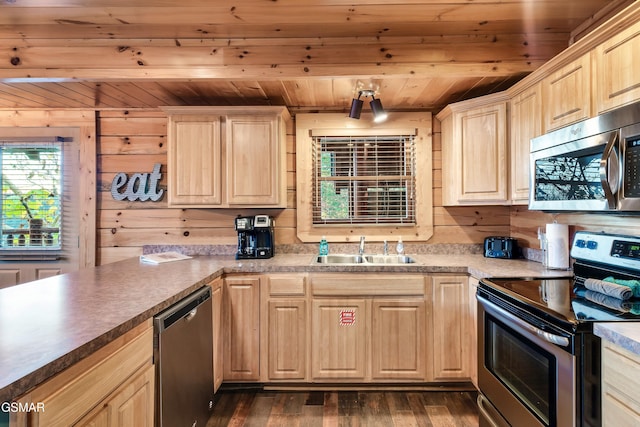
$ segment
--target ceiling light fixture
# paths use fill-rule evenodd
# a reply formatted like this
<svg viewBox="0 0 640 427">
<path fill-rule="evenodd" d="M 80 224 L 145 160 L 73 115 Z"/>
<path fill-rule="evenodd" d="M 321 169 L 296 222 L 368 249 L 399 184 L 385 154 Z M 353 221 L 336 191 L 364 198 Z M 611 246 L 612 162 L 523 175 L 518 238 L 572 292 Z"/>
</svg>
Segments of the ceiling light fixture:
<svg viewBox="0 0 640 427">
<path fill-rule="evenodd" d="M 366 97 L 369 96 L 373 99 L 370 102 L 370 106 L 372 110 L 374 117 L 374 122 L 378 123 L 382 122 L 387 119 L 388 116 L 383 107 L 380 99 L 375 99 L 375 91 L 371 90 L 359 90 L 357 98 L 353 98 L 350 109 L 349 118 L 359 119 L 360 117 L 364 102 L 361 98 L 362 96 Z"/>
</svg>

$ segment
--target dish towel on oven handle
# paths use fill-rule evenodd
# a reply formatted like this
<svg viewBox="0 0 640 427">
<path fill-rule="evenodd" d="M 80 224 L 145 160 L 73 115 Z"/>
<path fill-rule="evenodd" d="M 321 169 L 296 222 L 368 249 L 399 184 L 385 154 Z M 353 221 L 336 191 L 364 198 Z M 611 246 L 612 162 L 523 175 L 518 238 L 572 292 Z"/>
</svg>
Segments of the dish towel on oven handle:
<svg viewBox="0 0 640 427">
<path fill-rule="evenodd" d="M 633 297 L 640 298 L 640 280 L 628 280 L 616 279 L 610 276 L 603 279 L 604 282 L 613 283 L 615 284 L 630 287 L 633 293 Z"/>
<path fill-rule="evenodd" d="M 622 285 L 601 280 L 588 278 L 584 280 L 584 285 L 587 289 L 616 298 L 622 300 L 626 300 L 630 299 L 633 295 L 633 291 L 630 287 Z"/>
</svg>

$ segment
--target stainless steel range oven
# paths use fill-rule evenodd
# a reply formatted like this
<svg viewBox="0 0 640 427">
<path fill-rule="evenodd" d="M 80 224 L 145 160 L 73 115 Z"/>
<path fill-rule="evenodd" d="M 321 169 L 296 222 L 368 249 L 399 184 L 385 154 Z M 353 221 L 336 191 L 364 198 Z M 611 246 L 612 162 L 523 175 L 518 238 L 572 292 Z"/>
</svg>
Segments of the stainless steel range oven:
<svg viewBox="0 0 640 427">
<path fill-rule="evenodd" d="M 503 278 L 483 279 L 478 289 L 478 370 L 480 426 L 601 426 L 600 377 L 600 339 L 593 334 L 593 323 L 597 321 L 640 321 L 640 316 L 633 313 L 640 312 L 640 288 L 637 296 L 625 299 L 612 296 L 621 283 L 628 284 L 640 279 L 640 237 L 576 232 L 570 254 L 575 259 L 573 276 L 561 278 Z"/>
</svg>

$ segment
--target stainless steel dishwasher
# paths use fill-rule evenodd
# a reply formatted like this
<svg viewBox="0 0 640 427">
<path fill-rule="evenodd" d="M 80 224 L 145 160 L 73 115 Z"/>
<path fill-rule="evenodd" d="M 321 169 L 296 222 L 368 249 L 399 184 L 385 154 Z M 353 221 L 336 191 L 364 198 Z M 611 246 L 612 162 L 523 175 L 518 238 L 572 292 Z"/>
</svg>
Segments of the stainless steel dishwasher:
<svg viewBox="0 0 640 427">
<path fill-rule="evenodd" d="M 154 357 L 156 365 L 157 385 L 156 414 L 156 425 L 162 427 L 204 427 L 209 419 L 213 405 L 214 390 L 213 381 L 213 352 L 211 287 L 205 286 L 157 315 L 154 319 L 155 336 L 154 341 Z"/>
</svg>

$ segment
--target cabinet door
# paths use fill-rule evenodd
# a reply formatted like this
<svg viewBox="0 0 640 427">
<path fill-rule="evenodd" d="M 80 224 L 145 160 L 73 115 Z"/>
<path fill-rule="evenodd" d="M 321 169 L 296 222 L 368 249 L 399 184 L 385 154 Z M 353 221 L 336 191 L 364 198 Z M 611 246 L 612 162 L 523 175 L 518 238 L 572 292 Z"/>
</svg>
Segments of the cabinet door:
<svg viewBox="0 0 640 427">
<path fill-rule="evenodd" d="M 225 339 L 224 366 L 224 380 L 238 381 L 236 380 L 256 381 L 260 379 L 259 339 L 260 299 L 259 295 L 260 281 L 259 277 L 251 276 L 249 277 L 229 277 L 224 280 L 225 284 L 223 295 L 225 315 L 224 326 Z"/>
<path fill-rule="evenodd" d="M 214 393 L 218 390 L 223 380 L 223 371 L 224 367 L 223 362 L 223 316 L 222 279 L 218 278 L 211 283 L 212 293 L 212 311 L 213 333 L 213 367 L 214 389 Z"/>
<path fill-rule="evenodd" d="M 539 83 L 513 98 L 510 103 L 510 197 L 512 204 L 528 204 L 529 193 L 530 155 L 530 139 L 542 135 L 542 112 L 540 88 Z"/>
<path fill-rule="evenodd" d="M 154 427 L 154 403 L 155 399 L 154 386 L 155 371 L 154 366 L 149 366 L 142 371 L 138 376 L 124 385 L 111 397 L 103 404 L 98 412 L 90 415 L 76 424 L 74 426 L 83 427 L 126 427 L 130 426 L 143 427 Z"/>
<path fill-rule="evenodd" d="M 638 70 L 640 66 L 640 57 L 638 53 L 640 49 L 640 22 L 601 44 L 594 50 L 595 72 L 593 83 L 596 113 L 599 114 L 603 112 L 625 104 L 640 100 L 640 74 Z"/>
<path fill-rule="evenodd" d="M 590 82 L 591 75 L 590 70 L 590 53 L 587 54 L 551 74 L 542 81 L 543 109 L 543 131 L 547 132 L 590 117 L 591 112 L 590 103 L 591 99 Z"/>
<path fill-rule="evenodd" d="M 405 379 L 424 380 L 426 372 L 425 332 L 426 328 L 425 317 L 426 309 L 424 300 L 406 301 L 376 299 L 372 300 L 372 320 L 371 341 L 372 361 L 372 380 Z"/>
<path fill-rule="evenodd" d="M 226 124 L 227 188 L 228 205 L 276 206 L 285 202 L 281 199 L 284 180 L 279 172 L 283 166 L 282 156 L 284 149 L 280 146 L 279 127 L 279 120 L 277 116 L 255 116 L 244 115 L 240 116 L 228 116 Z"/>
<path fill-rule="evenodd" d="M 268 304 L 268 373 L 269 379 L 276 380 L 280 379 L 299 380 L 305 379 L 306 351 L 307 340 L 306 329 L 306 301 L 302 299 L 271 299 Z"/>
<path fill-rule="evenodd" d="M 220 120 L 219 116 L 201 116 L 177 115 L 171 117 L 169 122 L 168 172 L 168 206 L 219 206 L 222 202 L 222 189 Z"/>
<path fill-rule="evenodd" d="M 451 145 L 442 150 L 447 152 L 448 163 L 443 165 L 443 203 L 447 205 L 486 204 L 507 203 L 507 171 L 506 118 L 506 103 L 501 102 L 496 104 L 453 114 L 452 131 L 452 138 L 445 142 L 443 137 L 443 143 Z"/>
<path fill-rule="evenodd" d="M 640 425 L 640 356 L 606 340 L 602 340 L 602 426 L 635 426 Z"/>
<path fill-rule="evenodd" d="M 470 338 L 470 350 L 469 354 L 470 358 L 470 370 L 472 383 L 478 388 L 478 371 L 477 362 L 478 358 L 477 351 L 478 346 L 477 341 L 478 334 L 477 327 L 478 324 L 477 319 L 477 305 L 476 294 L 479 282 L 475 277 L 469 277 L 469 291 L 468 330 Z"/>
<path fill-rule="evenodd" d="M 367 325 L 366 304 L 364 299 L 315 299 L 312 304 L 312 351 L 311 355 L 313 379 L 364 379 L 366 372 L 366 347 Z"/>
<path fill-rule="evenodd" d="M 468 278 L 464 276 L 434 276 L 433 281 L 433 349 L 434 375 L 436 380 L 470 378 L 470 353 L 475 350 L 468 333 L 467 315 L 468 307 Z"/>
</svg>

